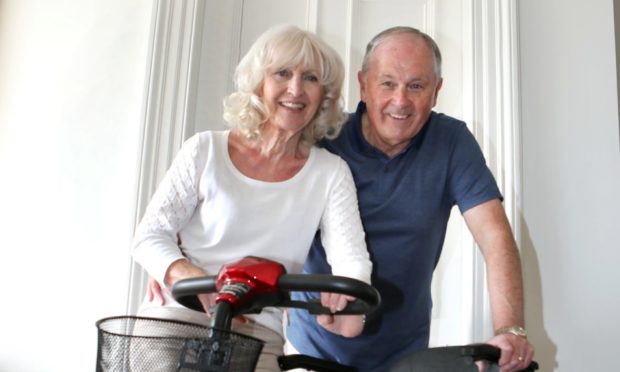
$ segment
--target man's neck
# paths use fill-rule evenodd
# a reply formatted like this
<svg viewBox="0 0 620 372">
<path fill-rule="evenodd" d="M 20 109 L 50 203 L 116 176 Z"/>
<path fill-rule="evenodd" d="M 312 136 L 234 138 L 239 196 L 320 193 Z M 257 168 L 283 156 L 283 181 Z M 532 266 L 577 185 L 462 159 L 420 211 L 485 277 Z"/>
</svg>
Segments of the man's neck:
<svg viewBox="0 0 620 372">
<path fill-rule="evenodd" d="M 407 148 L 409 142 L 393 145 L 387 142 L 381 140 L 381 138 L 373 133 L 368 114 L 364 112 L 361 118 L 361 124 L 362 134 L 365 140 L 372 146 L 379 151 L 383 153 L 391 159 L 395 157 Z"/>
</svg>

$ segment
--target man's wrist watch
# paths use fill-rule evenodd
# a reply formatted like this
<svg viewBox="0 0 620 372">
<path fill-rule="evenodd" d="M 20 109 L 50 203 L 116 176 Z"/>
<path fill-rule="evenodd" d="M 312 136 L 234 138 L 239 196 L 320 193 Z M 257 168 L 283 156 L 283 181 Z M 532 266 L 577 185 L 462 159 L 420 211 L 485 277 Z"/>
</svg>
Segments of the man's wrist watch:
<svg viewBox="0 0 620 372">
<path fill-rule="evenodd" d="M 507 334 L 511 334 L 522 337 L 527 338 L 527 333 L 526 331 L 523 327 L 519 326 L 506 326 L 508 327 L 503 327 L 498 329 L 495 331 L 495 335 Z"/>
</svg>

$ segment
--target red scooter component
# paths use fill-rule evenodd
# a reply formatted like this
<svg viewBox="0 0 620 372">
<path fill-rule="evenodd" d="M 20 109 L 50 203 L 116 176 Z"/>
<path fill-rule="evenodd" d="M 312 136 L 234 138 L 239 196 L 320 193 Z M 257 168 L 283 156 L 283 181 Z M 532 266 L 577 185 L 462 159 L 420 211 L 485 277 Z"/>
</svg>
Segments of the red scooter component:
<svg viewBox="0 0 620 372">
<path fill-rule="evenodd" d="M 219 271 L 216 282 L 216 287 L 218 294 L 216 298 L 216 304 L 224 301 L 229 303 L 234 308 L 239 309 L 241 308 L 246 309 L 254 307 L 248 304 L 256 301 L 255 296 L 266 297 L 278 296 L 279 291 L 278 286 L 278 281 L 281 275 L 286 273 L 284 266 L 279 263 L 256 257 L 246 257 L 237 262 L 225 265 Z M 255 311 L 261 310 L 257 308 Z"/>
</svg>

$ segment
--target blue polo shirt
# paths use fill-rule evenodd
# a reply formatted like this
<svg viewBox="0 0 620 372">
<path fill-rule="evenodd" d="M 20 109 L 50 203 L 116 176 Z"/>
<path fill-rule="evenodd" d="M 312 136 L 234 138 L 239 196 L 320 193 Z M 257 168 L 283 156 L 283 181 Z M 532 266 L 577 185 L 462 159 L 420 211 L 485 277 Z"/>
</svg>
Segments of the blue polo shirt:
<svg viewBox="0 0 620 372">
<path fill-rule="evenodd" d="M 356 112 L 350 116 L 337 139 L 322 142 L 322 146 L 343 158 L 350 166 L 357 188 L 361 217 L 373 266 L 372 283 L 379 291 L 382 297 L 381 308 L 368 316 L 363 334 L 354 338 L 346 338 L 330 333 L 316 323 L 315 317 L 302 310 L 291 309 L 289 325 L 286 330 L 288 339 L 300 353 L 355 366 L 362 371 L 386 371 L 405 354 L 428 347 L 432 304 L 431 293 L 432 275 L 440 256 L 451 208 L 456 204 L 462 212 L 481 203 L 502 197 L 492 174 L 474 137 L 463 122 L 445 115 L 433 112 L 421 131 L 415 136 L 405 150 L 392 159 L 369 144 L 362 135 L 361 118 L 366 109 L 365 104 L 360 102 Z M 331 273 L 317 234 L 304 269 L 310 273 Z M 317 293 L 294 293 L 293 298 L 306 300 L 310 297 L 317 297 Z"/>
</svg>

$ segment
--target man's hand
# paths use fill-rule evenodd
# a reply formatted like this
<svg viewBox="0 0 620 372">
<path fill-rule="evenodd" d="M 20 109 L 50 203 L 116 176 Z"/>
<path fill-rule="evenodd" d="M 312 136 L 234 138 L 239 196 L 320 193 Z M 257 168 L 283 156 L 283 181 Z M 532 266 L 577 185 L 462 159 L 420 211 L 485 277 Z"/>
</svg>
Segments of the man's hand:
<svg viewBox="0 0 620 372">
<path fill-rule="evenodd" d="M 533 358 L 534 352 L 534 348 L 525 337 L 523 337 L 511 334 L 502 334 L 493 337 L 486 342 L 501 349 L 501 356 L 498 364 L 501 372 L 509 372 L 520 371 L 528 367 Z"/>
<path fill-rule="evenodd" d="M 357 336 L 362 332 L 364 325 L 364 315 L 317 315 L 317 322 L 324 328 L 333 333 L 341 335 L 345 337 L 353 337 Z M 329 308 L 332 313 L 343 310 L 349 301 L 355 300 L 355 298 L 350 296 L 332 293 L 321 293 L 321 304 L 325 307 Z"/>
</svg>

